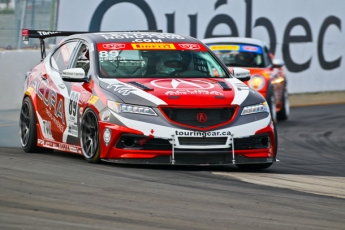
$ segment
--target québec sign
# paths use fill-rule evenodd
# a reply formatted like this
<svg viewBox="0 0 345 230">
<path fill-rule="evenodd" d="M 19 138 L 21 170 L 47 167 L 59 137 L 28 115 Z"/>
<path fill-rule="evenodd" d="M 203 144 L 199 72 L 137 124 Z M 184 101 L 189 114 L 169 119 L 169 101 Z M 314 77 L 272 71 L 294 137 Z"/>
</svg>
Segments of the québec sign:
<svg viewBox="0 0 345 230">
<path fill-rule="evenodd" d="M 284 60 L 288 75 L 289 92 L 311 92 L 345 90 L 345 78 L 341 77 L 342 57 L 345 53 L 344 38 L 341 25 L 345 17 L 341 9 L 345 9 L 345 1 L 339 0 L 333 0 L 331 5 L 327 0 L 301 1 L 297 0 L 200 0 L 177 1 L 165 0 L 100 0 L 88 1 L 86 5 L 83 0 L 60 0 L 58 30 L 84 30 L 95 31 L 161 29 L 165 32 L 189 35 L 200 39 L 212 37 L 227 36 L 254 37 L 266 42 L 275 56 Z M 75 17 L 75 12 L 71 9 L 80 9 L 82 13 Z"/>
</svg>

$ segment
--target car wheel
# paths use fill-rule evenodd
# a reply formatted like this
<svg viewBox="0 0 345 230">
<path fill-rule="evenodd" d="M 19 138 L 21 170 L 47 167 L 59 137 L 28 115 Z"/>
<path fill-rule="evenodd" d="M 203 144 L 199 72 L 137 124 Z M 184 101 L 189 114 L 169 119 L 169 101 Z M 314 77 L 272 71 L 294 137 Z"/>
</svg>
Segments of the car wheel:
<svg viewBox="0 0 345 230">
<path fill-rule="evenodd" d="M 20 128 L 19 132 L 21 144 L 24 151 L 28 153 L 38 152 L 42 152 L 42 148 L 37 146 L 37 137 L 36 122 L 36 118 L 34 109 L 31 101 L 29 97 L 26 97 L 23 101 L 20 114 L 20 120 L 19 124 Z"/>
<path fill-rule="evenodd" d="M 98 120 L 97 116 L 93 111 L 92 109 L 87 109 L 84 114 L 82 119 L 81 126 L 81 145 L 83 154 L 86 160 L 91 163 L 99 163 L 100 161 L 100 150 L 99 133 Z"/>
<path fill-rule="evenodd" d="M 271 88 L 268 93 L 267 95 L 267 99 L 266 99 L 268 103 L 270 110 L 272 119 L 275 123 L 277 121 L 277 117 L 276 106 L 275 97 L 273 92 L 273 88 Z"/>
<path fill-rule="evenodd" d="M 273 163 L 274 162 L 269 162 L 271 163 L 267 163 L 251 164 L 236 164 L 236 165 L 240 170 L 247 171 L 257 171 L 269 168 Z M 275 145 L 273 150 L 275 153 L 275 160 L 277 156 L 278 144 L 278 138 L 277 130 L 275 124 L 273 124 L 274 126 L 274 131 Z"/>
<path fill-rule="evenodd" d="M 278 120 L 287 120 L 289 116 L 290 111 L 290 107 L 289 103 L 288 94 L 287 90 L 285 89 L 283 94 L 282 101 L 282 108 L 277 114 L 277 115 Z"/>
</svg>

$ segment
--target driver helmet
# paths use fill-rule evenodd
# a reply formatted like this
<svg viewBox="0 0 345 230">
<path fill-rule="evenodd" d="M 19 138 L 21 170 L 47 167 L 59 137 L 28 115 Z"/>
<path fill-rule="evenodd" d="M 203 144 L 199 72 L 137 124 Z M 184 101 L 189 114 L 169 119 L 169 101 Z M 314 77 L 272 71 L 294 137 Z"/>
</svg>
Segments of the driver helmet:
<svg viewBox="0 0 345 230">
<path fill-rule="evenodd" d="M 252 53 L 248 52 L 240 52 L 242 53 L 238 53 L 237 56 L 237 62 L 240 62 L 244 64 L 253 64 L 254 60 L 254 55 Z"/>
<path fill-rule="evenodd" d="M 174 72 L 175 71 L 182 70 L 183 64 L 183 60 L 181 56 L 178 52 L 164 52 L 161 56 L 156 65 L 156 72 L 159 74 L 170 74 Z"/>
</svg>

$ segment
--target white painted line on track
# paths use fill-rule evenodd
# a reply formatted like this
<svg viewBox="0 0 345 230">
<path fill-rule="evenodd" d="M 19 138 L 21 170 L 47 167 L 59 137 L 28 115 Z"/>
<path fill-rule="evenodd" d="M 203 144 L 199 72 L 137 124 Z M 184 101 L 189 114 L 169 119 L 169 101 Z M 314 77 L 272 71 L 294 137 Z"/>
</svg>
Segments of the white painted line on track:
<svg viewBox="0 0 345 230">
<path fill-rule="evenodd" d="M 261 185 L 274 187 L 281 188 L 285 188 L 293 190 L 302 192 L 315 194 L 319 195 L 336 197 L 345 199 L 345 177 L 324 176 L 302 175 L 276 174 L 269 174 L 247 173 L 233 173 L 213 172 L 213 174 L 218 175 L 230 177 L 244 182 Z"/>
</svg>

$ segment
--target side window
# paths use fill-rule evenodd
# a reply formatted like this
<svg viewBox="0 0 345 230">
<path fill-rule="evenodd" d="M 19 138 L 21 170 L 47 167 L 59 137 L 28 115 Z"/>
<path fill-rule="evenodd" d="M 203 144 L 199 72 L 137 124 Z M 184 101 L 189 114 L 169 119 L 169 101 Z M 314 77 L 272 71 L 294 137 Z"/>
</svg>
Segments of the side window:
<svg viewBox="0 0 345 230">
<path fill-rule="evenodd" d="M 272 65 L 272 61 L 270 55 L 270 53 L 267 47 L 265 45 L 263 55 L 265 68 L 267 66 Z"/>
<path fill-rule="evenodd" d="M 90 66 L 90 58 L 88 45 L 86 43 L 82 43 L 79 47 L 76 53 L 78 54 L 75 57 L 71 66 L 71 68 L 83 68 L 86 74 L 88 73 Z"/>
<path fill-rule="evenodd" d="M 76 47 L 78 43 L 77 41 L 74 41 L 66 43 L 59 47 L 59 49 L 55 51 L 55 52 L 52 56 L 50 61 L 52 67 L 60 72 L 68 67 L 68 64 L 72 55 L 74 50 Z"/>
</svg>

